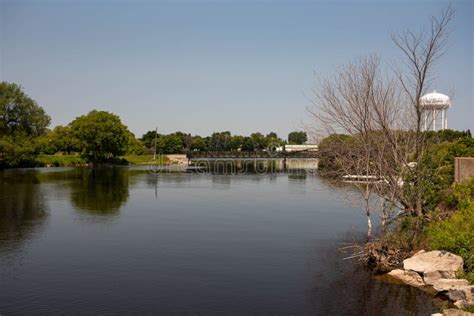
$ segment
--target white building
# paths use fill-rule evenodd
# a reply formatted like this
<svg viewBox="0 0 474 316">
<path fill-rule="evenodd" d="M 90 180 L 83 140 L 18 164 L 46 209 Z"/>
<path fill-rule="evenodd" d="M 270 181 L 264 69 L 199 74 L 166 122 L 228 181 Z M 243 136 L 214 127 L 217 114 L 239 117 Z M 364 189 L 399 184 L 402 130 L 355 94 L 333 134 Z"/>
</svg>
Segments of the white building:
<svg viewBox="0 0 474 316">
<path fill-rule="evenodd" d="M 422 122 L 424 131 L 432 130 L 434 131 L 439 130 L 443 130 L 448 128 L 447 111 L 451 106 L 450 98 L 446 95 L 434 91 L 425 95 L 420 98 L 420 102 L 423 109 Z"/>
<path fill-rule="evenodd" d="M 276 151 L 297 152 L 295 151 L 317 151 L 318 149 L 318 145 L 314 144 L 303 144 L 301 145 L 284 145 L 286 146 L 276 148 Z"/>
</svg>

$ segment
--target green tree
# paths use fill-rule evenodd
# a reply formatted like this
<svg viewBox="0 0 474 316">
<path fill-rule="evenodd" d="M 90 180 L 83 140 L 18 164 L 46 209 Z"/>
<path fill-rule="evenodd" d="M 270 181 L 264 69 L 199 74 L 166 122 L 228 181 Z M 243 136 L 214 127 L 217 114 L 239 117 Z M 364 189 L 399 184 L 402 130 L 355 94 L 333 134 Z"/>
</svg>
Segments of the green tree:
<svg viewBox="0 0 474 316">
<path fill-rule="evenodd" d="M 147 148 L 152 151 L 153 150 L 154 150 L 155 143 L 155 139 L 159 139 L 162 135 L 158 133 L 154 130 L 150 131 L 149 131 L 143 135 L 141 139 L 140 139 L 145 146 Z"/>
<path fill-rule="evenodd" d="M 133 133 L 129 131 L 129 137 L 127 151 L 128 154 L 141 155 L 146 154 L 147 150 L 146 146 L 145 146 L 141 140 L 137 139 Z"/>
<path fill-rule="evenodd" d="M 230 150 L 231 134 L 228 130 L 223 132 L 217 132 L 213 133 L 209 141 L 208 146 L 210 151 L 225 151 Z"/>
<path fill-rule="evenodd" d="M 27 136 L 38 136 L 43 134 L 50 122 L 50 118 L 45 112 L 35 101 L 25 94 L 20 86 L 14 83 L 0 82 L 0 135 L 9 135 L 24 134 Z"/>
<path fill-rule="evenodd" d="M 267 148 L 272 151 L 275 151 L 277 147 L 283 146 L 285 143 L 282 139 L 281 140 L 275 132 L 270 132 L 270 133 L 266 135 Z"/>
<path fill-rule="evenodd" d="M 253 139 L 250 137 L 244 137 L 243 143 L 242 146 L 242 151 L 249 152 L 254 151 L 255 149 L 255 145 Z"/>
<path fill-rule="evenodd" d="M 184 148 L 183 145 L 182 138 L 178 135 L 174 133 L 173 134 L 165 135 L 159 138 L 157 148 L 158 146 L 157 152 L 159 152 L 165 154 L 177 154 L 182 153 Z"/>
<path fill-rule="evenodd" d="M 70 123 L 70 127 L 74 136 L 78 141 L 82 153 L 89 161 L 96 162 L 103 162 L 124 154 L 127 148 L 129 137 L 129 132 L 126 126 L 121 123 L 120 119 L 117 115 L 104 111 L 98 111 L 94 110 L 85 115 L 78 117 Z"/>
<path fill-rule="evenodd" d="M 268 138 L 273 139 L 277 139 L 278 137 L 276 133 L 275 132 L 271 132 L 265 136 Z"/>
<path fill-rule="evenodd" d="M 192 140 L 191 150 L 204 151 L 208 150 L 207 149 L 207 144 L 206 139 L 201 137 L 202 136 L 194 136 L 193 135 Z"/>
<path fill-rule="evenodd" d="M 250 138 L 251 138 L 253 143 L 254 149 L 258 150 L 262 150 L 267 148 L 268 144 L 267 139 L 264 135 L 258 132 L 250 134 Z"/>
<path fill-rule="evenodd" d="M 25 94 L 20 86 L 14 83 L 0 82 L 0 168 L 7 167 L 11 167 L 24 166 L 33 164 L 38 152 L 39 142 L 38 137 L 44 134 L 50 121 L 50 117 L 45 112 L 35 101 Z"/>
<path fill-rule="evenodd" d="M 236 151 L 242 148 L 244 141 L 244 137 L 239 135 L 235 135 L 231 137 L 229 145 L 229 150 L 234 151 Z"/>
<path fill-rule="evenodd" d="M 307 136 L 306 132 L 302 131 L 294 131 L 290 133 L 289 132 L 288 139 L 289 144 L 304 144 L 307 140 Z"/>
<path fill-rule="evenodd" d="M 58 125 L 60 126 L 55 127 L 51 133 L 50 138 L 52 145 L 56 149 L 55 152 L 65 152 L 69 154 L 73 152 L 80 152 L 79 142 L 74 136 L 70 126 L 64 126 Z"/>
</svg>

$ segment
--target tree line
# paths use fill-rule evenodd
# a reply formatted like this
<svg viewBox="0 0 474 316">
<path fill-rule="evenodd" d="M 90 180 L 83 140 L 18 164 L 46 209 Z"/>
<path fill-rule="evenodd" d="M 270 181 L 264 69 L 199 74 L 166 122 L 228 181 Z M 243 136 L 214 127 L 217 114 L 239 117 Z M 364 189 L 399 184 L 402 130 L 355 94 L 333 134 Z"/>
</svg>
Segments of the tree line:
<svg viewBox="0 0 474 316">
<path fill-rule="evenodd" d="M 14 83 L 0 82 L 0 168 L 34 166 L 36 157 L 40 154 L 79 154 L 89 162 L 114 162 L 125 154 L 144 155 L 156 152 L 163 154 L 178 154 L 193 151 L 248 151 L 271 150 L 286 144 L 304 144 L 307 140 L 307 134 L 302 131 L 296 131 L 288 134 L 288 142 L 280 138 L 276 133 L 272 132 L 265 135 L 259 132 L 252 133 L 250 136 L 232 135 L 230 131 L 216 132 L 207 137 L 180 132 L 161 134 L 151 130 L 138 139 L 123 123 L 118 116 L 110 112 L 94 110 L 76 118 L 67 125 L 48 129 L 51 119 L 41 106 L 26 94 L 20 86 Z"/>
<path fill-rule="evenodd" d="M 300 131 L 291 132 L 288 136 L 288 142 L 280 138 L 275 132 L 271 132 L 265 135 L 259 132 L 252 133 L 250 136 L 232 135 L 230 131 L 215 132 L 210 136 L 205 137 L 178 132 L 167 134 L 161 134 L 154 131 L 149 131 L 143 135 L 140 140 L 145 148 L 149 150 L 153 150 L 156 142 L 157 151 L 165 154 L 182 153 L 192 151 L 250 151 L 273 150 L 286 144 L 304 144 L 307 140 L 306 132 Z"/>
</svg>

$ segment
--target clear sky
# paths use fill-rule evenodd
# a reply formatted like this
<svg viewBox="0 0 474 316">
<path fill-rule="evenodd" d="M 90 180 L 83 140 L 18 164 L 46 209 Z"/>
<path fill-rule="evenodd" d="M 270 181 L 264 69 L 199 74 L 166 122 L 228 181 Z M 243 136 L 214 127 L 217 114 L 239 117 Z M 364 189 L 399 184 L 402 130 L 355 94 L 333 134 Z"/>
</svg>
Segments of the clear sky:
<svg viewBox="0 0 474 316">
<path fill-rule="evenodd" d="M 336 67 L 352 58 L 372 53 L 378 53 L 384 61 L 393 61 L 401 55 L 389 39 L 391 33 L 428 26 L 429 16 L 438 14 L 447 5 L 445 1 L 226 1 L 96 1 L 0 0 L 0 80 L 19 83 L 52 116 L 52 126 L 66 124 L 76 117 L 93 109 L 107 110 L 118 114 L 137 136 L 157 126 L 163 134 L 178 130 L 207 136 L 214 131 L 229 130 L 233 133 L 248 134 L 257 130 L 266 133 L 273 131 L 284 137 L 292 130 L 300 128 L 305 120 L 305 108 L 309 103 L 307 98 L 314 83 L 314 71 L 324 75 L 330 74 Z M 456 129 L 474 129 L 473 76 L 473 1 L 461 0 L 452 2 L 456 10 L 449 50 L 436 69 L 438 77 L 433 86 L 438 92 L 454 92 L 453 106 L 449 111 L 449 127 Z"/>
</svg>

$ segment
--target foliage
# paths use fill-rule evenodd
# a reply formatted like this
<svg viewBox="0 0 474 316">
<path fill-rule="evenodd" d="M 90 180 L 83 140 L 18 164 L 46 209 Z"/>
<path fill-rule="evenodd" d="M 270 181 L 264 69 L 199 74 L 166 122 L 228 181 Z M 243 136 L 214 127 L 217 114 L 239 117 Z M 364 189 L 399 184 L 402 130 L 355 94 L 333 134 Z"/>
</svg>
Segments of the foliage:
<svg viewBox="0 0 474 316">
<path fill-rule="evenodd" d="M 276 133 L 271 132 L 265 136 L 260 132 L 253 133 L 249 136 L 233 135 L 229 131 L 215 132 L 209 137 L 205 137 L 178 132 L 170 134 L 158 134 L 154 131 L 149 131 L 142 136 L 141 140 L 144 145 L 148 148 L 149 152 L 153 152 L 155 144 L 155 137 L 157 140 L 157 152 L 161 153 L 172 154 L 184 153 L 188 151 L 240 151 L 271 150 L 283 145 L 285 142 L 278 137 Z"/>
<path fill-rule="evenodd" d="M 70 127 L 74 136 L 78 141 L 82 154 L 88 161 L 95 162 L 104 162 L 112 159 L 125 153 L 129 139 L 129 132 L 126 126 L 121 123 L 120 119 L 117 115 L 107 112 L 94 110 L 85 115 L 78 117 L 70 123 Z"/>
<path fill-rule="evenodd" d="M 302 131 L 295 131 L 288 134 L 288 143 L 291 144 L 304 144 L 307 140 L 307 136 L 306 132 Z"/>
<path fill-rule="evenodd" d="M 129 132 L 129 137 L 127 150 L 127 154 L 139 155 L 143 155 L 147 153 L 147 149 L 141 140 L 135 138 L 135 136 L 133 133 Z"/>
<path fill-rule="evenodd" d="M 352 143 L 353 137 L 345 134 L 332 134 L 327 137 L 321 140 L 318 146 L 318 149 L 321 154 L 319 160 L 318 169 L 320 169 L 322 174 L 329 176 L 338 174 L 337 171 L 338 168 L 337 163 L 337 156 L 341 154 L 346 155 L 350 154 L 344 149 L 350 148 L 352 146 L 348 146 Z"/>
<path fill-rule="evenodd" d="M 38 138 L 44 134 L 50 121 L 49 117 L 39 105 L 32 99 L 24 93 L 21 87 L 14 83 L 0 82 L 0 168 L 30 166 L 34 161 L 39 150 L 38 149 L 41 142 Z"/>
<path fill-rule="evenodd" d="M 471 138 L 472 136 L 470 130 L 463 131 L 459 131 L 446 129 L 447 130 L 434 131 L 430 131 L 426 132 L 426 137 L 429 142 L 436 143 L 447 142 L 445 141 L 451 142 L 466 138 Z"/>
<path fill-rule="evenodd" d="M 455 207 L 456 211 L 450 216 L 443 220 L 434 222 L 429 225 L 426 231 L 427 238 L 432 248 L 446 250 L 461 256 L 464 259 L 467 272 L 474 272 L 474 179 L 461 184 L 457 183 L 453 185 L 451 193 L 447 196 L 447 200 L 451 207 Z"/>
<path fill-rule="evenodd" d="M 0 137 L 0 168 L 29 167 L 33 165 L 38 151 L 38 146 L 36 138 L 29 138 L 23 135 L 16 135 L 14 136 L 4 136 Z"/>
<path fill-rule="evenodd" d="M 191 150 L 202 151 L 206 151 L 207 149 L 207 143 L 206 139 L 200 136 L 193 136 L 192 139 L 192 143 Z"/>
<path fill-rule="evenodd" d="M 451 142 L 446 141 L 430 146 L 425 154 L 423 161 L 423 165 L 430 180 L 426 189 L 424 199 L 426 208 L 432 209 L 441 201 L 444 190 L 448 189 L 454 180 L 454 157 L 474 157 L 474 139 L 470 138 L 460 138 Z M 443 130 L 439 133 L 442 134 Z"/>
<path fill-rule="evenodd" d="M 159 134 L 154 130 L 153 131 L 149 131 L 143 135 L 140 139 L 141 143 L 142 142 L 146 148 L 150 149 L 154 149 L 155 143 L 155 139 L 156 139 L 162 136 Z"/>
<path fill-rule="evenodd" d="M 42 153 L 53 154 L 59 152 L 70 154 L 76 152 L 80 152 L 79 142 L 77 138 L 73 134 L 70 126 L 62 126 L 60 125 L 55 127 L 52 131 L 48 132 L 43 138 Z"/>
<path fill-rule="evenodd" d="M 158 153 L 167 154 L 173 154 L 182 153 L 184 149 L 184 146 L 182 138 L 179 134 L 174 133 L 167 135 L 163 135 L 158 139 L 157 144 L 157 151 Z"/>
<path fill-rule="evenodd" d="M 208 149 L 211 151 L 229 151 L 231 148 L 231 139 L 232 137 L 230 132 L 229 131 L 226 131 L 222 132 L 216 132 L 212 134 L 210 139 L 209 140 L 208 145 Z"/>
<path fill-rule="evenodd" d="M 52 141 L 55 147 L 56 147 L 56 151 L 65 152 L 69 154 L 73 152 L 80 152 L 80 145 L 78 139 L 74 137 L 73 133 L 70 126 L 56 126 L 53 131 L 53 137 Z"/>
<path fill-rule="evenodd" d="M 28 136 L 38 136 L 43 134 L 50 122 L 50 118 L 40 106 L 35 101 L 25 94 L 20 86 L 14 83 L 0 82 L 0 135 L 16 135 L 20 134 Z"/>
</svg>

